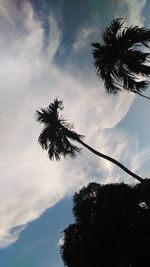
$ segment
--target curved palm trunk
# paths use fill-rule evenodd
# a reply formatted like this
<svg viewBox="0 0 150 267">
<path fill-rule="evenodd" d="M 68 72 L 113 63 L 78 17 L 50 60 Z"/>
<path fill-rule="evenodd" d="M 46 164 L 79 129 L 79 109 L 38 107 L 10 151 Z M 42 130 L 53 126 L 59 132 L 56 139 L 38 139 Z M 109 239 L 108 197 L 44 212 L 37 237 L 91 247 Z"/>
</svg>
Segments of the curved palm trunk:
<svg viewBox="0 0 150 267">
<path fill-rule="evenodd" d="M 130 91 L 143 97 L 149 100 L 150 100 L 150 97 L 146 96 L 139 92 L 137 92 L 132 89 L 130 89 Z M 124 86 L 116 82 L 113 82 L 118 85 L 124 89 Z"/>
<path fill-rule="evenodd" d="M 132 92 L 141 96 L 149 100 L 150 100 L 150 97 L 144 95 L 138 92 L 132 91 Z"/>
<path fill-rule="evenodd" d="M 82 145 L 92 152 L 96 155 L 101 157 L 111 162 L 119 167 L 134 178 L 141 182 L 141 183 L 145 181 L 145 180 L 131 171 L 119 162 L 113 158 L 99 152 L 94 149 L 85 143 L 80 139 L 76 140 Z"/>
</svg>

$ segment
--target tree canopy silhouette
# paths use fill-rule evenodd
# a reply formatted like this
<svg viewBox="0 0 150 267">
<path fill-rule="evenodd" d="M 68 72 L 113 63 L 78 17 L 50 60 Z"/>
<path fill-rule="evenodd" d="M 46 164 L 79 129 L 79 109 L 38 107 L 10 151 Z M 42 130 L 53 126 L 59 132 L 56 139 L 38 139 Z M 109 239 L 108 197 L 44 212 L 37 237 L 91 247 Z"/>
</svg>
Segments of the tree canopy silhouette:
<svg viewBox="0 0 150 267">
<path fill-rule="evenodd" d="M 63 102 L 57 99 L 55 99 L 53 103 L 50 103 L 48 107 L 44 109 L 37 110 L 35 114 L 36 116 L 36 120 L 44 125 L 43 129 L 38 139 L 39 143 L 42 147 L 44 149 L 48 151 L 48 155 L 50 160 L 57 159 L 55 160 L 60 160 L 61 156 L 68 156 L 75 157 L 82 149 L 73 144 L 73 141 L 75 141 L 82 145 L 96 155 L 105 159 L 111 162 L 119 167 L 134 178 L 141 182 L 147 181 L 134 173 L 127 168 L 121 163 L 115 159 L 102 153 L 97 151 L 88 145 L 82 140 L 84 136 L 76 133 L 73 129 L 73 124 L 69 124 L 62 115 L 59 115 L 59 110 L 63 110 Z"/>
<path fill-rule="evenodd" d="M 124 18 L 117 18 L 112 21 L 109 27 L 103 32 L 102 37 L 100 42 L 92 43 L 93 49 L 94 62 L 96 69 L 98 77 L 103 80 L 107 92 L 111 94 L 116 94 L 120 91 L 124 90 L 133 92 L 142 96 L 146 98 L 150 99 L 150 98 L 141 93 L 147 88 L 148 84 L 147 80 L 143 79 L 145 77 L 149 77 L 150 73 L 150 66 L 147 64 L 149 60 L 149 53 L 143 50 L 143 47 L 149 48 L 150 38 L 150 30 L 143 27 L 136 26 L 132 26 L 124 27 Z"/>
<path fill-rule="evenodd" d="M 36 111 L 36 120 L 45 125 L 40 135 L 38 140 L 43 149 L 48 150 L 48 155 L 51 161 L 53 159 L 60 160 L 61 155 L 62 156 L 66 156 L 68 155 L 72 157 L 75 157 L 77 152 L 80 152 L 80 148 L 72 144 L 71 140 L 77 140 L 82 138 L 82 136 L 77 134 L 76 132 L 72 130 L 73 126 L 72 124 L 67 123 L 63 116 L 59 116 L 59 112 L 58 111 L 63 109 L 63 102 L 55 98 L 54 102 L 49 104 L 48 108 L 39 110 Z"/>
<path fill-rule="evenodd" d="M 68 226 L 64 231 L 64 243 L 61 247 L 61 254 L 65 265 L 69 267 L 92 267 L 108 267 L 112 266 L 119 267 L 150 267 L 150 244 L 150 207 L 145 201 L 143 190 L 141 194 L 142 183 L 133 187 L 125 184 L 112 184 L 102 185 L 94 183 L 90 183 L 87 187 L 83 187 L 79 192 L 74 195 L 73 213 L 75 219 L 75 223 Z"/>
</svg>

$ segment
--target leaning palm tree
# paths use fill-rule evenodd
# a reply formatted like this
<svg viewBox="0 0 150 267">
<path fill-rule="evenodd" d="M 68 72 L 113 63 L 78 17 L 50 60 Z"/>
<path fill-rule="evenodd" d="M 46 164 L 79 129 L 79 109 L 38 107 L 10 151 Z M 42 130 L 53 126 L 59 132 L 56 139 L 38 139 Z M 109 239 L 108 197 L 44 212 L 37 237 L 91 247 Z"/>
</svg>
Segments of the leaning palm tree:
<svg viewBox="0 0 150 267">
<path fill-rule="evenodd" d="M 111 94 L 116 94 L 120 91 L 124 90 L 133 92 L 150 100 L 150 98 L 141 93 L 146 89 L 148 85 L 148 81 L 144 77 L 150 77 L 150 67 L 148 64 L 150 53 L 143 50 L 144 47 L 149 48 L 150 40 L 150 30 L 143 27 L 136 26 L 132 26 L 124 27 L 124 20 L 121 18 L 119 18 L 112 20 L 112 21 L 109 27 L 103 32 L 101 41 L 96 43 L 92 43 L 93 49 L 94 65 L 95 65 L 98 77 L 102 79 L 107 92 Z"/>
<path fill-rule="evenodd" d="M 57 99 L 55 99 L 53 103 L 51 103 L 47 108 L 38 110 L 36 112 L 36 120 L 44 125 L 43 129 L 38 139 L 39 143 L 42 147 L 44 149 L 48 151 L 48 155 L 50 160 L 57 159 L 55 160 L 60 160 L 61 156 L 67 156 L 75 157 L 82 149 L 73 144 L 74 141 L 77 142 L 85 147 L 96 155 L 101 157 L 111 162 L 119 167 L 127 173 L 139 181 L 144 182 L 145 180 L 125 167 L 125 166 L 113 158 L 99 152 L 94 149 L 88 145 L 82 140 L 84 136 L 76 133 L 73 129 L 73 125 L 68 123 L 63 116 L 59 115 L 59 110 L 63 110 L 63 102 Z"/>
</svg>

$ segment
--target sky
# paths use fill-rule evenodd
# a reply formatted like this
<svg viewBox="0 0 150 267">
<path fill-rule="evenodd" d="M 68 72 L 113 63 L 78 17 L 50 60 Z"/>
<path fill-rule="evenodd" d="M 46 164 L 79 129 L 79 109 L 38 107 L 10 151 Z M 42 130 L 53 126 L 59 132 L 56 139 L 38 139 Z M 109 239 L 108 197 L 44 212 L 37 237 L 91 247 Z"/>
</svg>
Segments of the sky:
<svg viewBox="0 0 150 267">
<path fill-rule="evenodd" d="M 46 151 L 42 150 L 37 141 L 42 127 L 35 121 L 35 111 L 40 108 L 45 108 L 57 97 L 63 100 L 64 106 L 63 114 L 68 121 L 74 123 L 75 129 L 78 133 L 85 135 L 84 141 L 96 149 L 121 161 L 124 165 L 144 178 L 149 176 L 150 168 L 149 162 L 150 152 L 150 132 L 149 121 L 150 105 L 149 101 L 130 93 L 121 93 L 117 96 L 111 96 L 106 94 L 103 84 L 96 76 L 93 63 L 91 42 L 98 41 L 101 33 L 113 18 L 124 17 L 129 24 L 150 27 L 149 13 L 150 9 L 150 2 L 145 0 L 111 0 L 107 1 L 91 0 L 19 0 L 0 0 L 0 50 L 1 54 L 0 75 L 0 198 L 1 205 L 0 210 L 0 266 L 7 267 L 64 267 L 60 256 L 59 247 L 63 239 L 63 230 L 73 221 L 72 212 L 72 197 L 75 192 L 92 181 L 100 183 L 123 182 L 134 184 L 135 180 L 110 163 L 93 155 L 84 148 L 79 156 L 75 159 L 63 158 L 61 162 L 49 161 Z M 144 93 L 150 96 L 150 88 Z"/>
</svg>

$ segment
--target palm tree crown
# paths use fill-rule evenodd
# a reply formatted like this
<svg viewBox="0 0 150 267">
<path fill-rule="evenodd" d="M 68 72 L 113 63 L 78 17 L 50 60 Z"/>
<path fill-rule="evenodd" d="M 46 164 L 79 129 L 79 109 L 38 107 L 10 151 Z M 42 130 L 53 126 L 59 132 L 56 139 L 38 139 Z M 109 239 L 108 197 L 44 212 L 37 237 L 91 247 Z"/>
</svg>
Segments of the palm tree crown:
<svg viewBox="0 0 150 267">
<path fill-rule="evenodd" d="M 80 148 L 72 144 L 71 140 L 77 140 L 82 138 L 83 137 L 72 130 L 73 126 L 72 124 L 67 123 L 65 119 L 61 116 L 59 116 L 59 114 L 58 110 L 62 110 L 63 108 L 62 101 L 55 99 L 53 103 L 49 103 L 51 104 L 45 109 L 41 109 L 36 111 L 36 120 L 45 125 L 38 139 L 39 142 L 43 149 L 48 150 L 48 155 L 50 159 L 53 159 L 60 160 L 61 155 L 64 156 L 70 155 L 68 156 L 75 157 L 76 153 L 80 152 Z"/>
<path fill-rule="evenodd" d="M 92 43 L 93 48 L 94 63 L 97 71 L 97 75 L 103 80 L 107 92 L 114 94 L 123 89 L 129 91 L 139 94 L 148 86 L 147 80 L 143 79 L 143 77 L 148 77 L 150 74 L 150 66 L 147 65 L 150 54 L 140 50 L 144 46 L 149 49 L 150 37 L 150 30 L 143 27 L 135 26 L 124 27 L 124 21 L 122 18 L 119 18 L 112 20 L 112 21 L 109 27 L 107 27 L 102 36 L 102 41 L 98 43 Z"/>
</svg>

